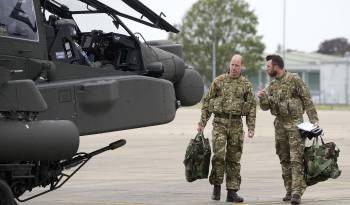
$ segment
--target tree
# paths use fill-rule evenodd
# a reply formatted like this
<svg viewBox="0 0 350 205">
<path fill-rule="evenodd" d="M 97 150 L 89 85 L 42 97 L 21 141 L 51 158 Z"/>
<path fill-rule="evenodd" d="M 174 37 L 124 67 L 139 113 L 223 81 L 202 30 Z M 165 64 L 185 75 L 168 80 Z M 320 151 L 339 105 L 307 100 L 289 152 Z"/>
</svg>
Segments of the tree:
<svg viewBox="0 0 350 205">
<path fill-rule="evenodd" d="M 350 44 L 349 44 L 347 39 L 345 38 L 333 38 L 335 39 L 326 40 L 321 43 L 317 52 L 320 53 L 331 55 L 344 56 L 344 54 L 348 51 L 350 51 Z"/>
<path fill-rule="evenodd" d="M 182 44 L 184 53 L 184 59 L 196 68 L 203 76 L 207 80 L 211 79 L 213 42 L 215 44 L 216 50 L 216 66 L 218 74 L 225 72 L 228 68 L 228 64 L 232 55 L 236 53 L 241 53 L 244 57 L 244 63 L 247 69 L 248 73 L 252 73 L 256 71 L 261 67 L 263 60 L 262 56 L 265 46 L 261 41 L 262 37 L 257 35 L 256 27 L 258 23 L 257 16 L 249 9 L 249 5 L 243 0 L 199 0 L 191 8 L 184 17 L 181 25 L 177 25 L 181 32 L 179 35 L 170 34 L 169 39 Z"/>
</svg>

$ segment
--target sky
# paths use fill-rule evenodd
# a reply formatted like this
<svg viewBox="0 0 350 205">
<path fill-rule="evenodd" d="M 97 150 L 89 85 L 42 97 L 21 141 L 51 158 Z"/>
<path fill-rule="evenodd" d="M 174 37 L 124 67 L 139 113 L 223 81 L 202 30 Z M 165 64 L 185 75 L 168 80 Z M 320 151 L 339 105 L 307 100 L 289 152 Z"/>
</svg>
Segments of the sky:
<svg viewBox="0 0 350 205">
<path fill-rule="evenodd" d="M 320 43 L 325 40 L 340 37 L 344 37 L 350 40 L 350 26 L 348 22 L 350 19 L 350 0 L 285 0 L 286 4 L 286 48 L 307 52 L 312 52 L 317 50 Z M 259 23 L 257 29 L 259 35 L 263 36 L 262 40 L 266 47 L 265 52 L 270 53 L 275 52 L 279 44 L 283 43 L 283 4 L 284 0 L 245 0 L 249 4 L 251 9 L 257 15 Z M 197 0 L 179 0 L 173 1 L 151 0 L 139 0 L 144 4 L 157 13 L 163 12 L 166 16 L 165 19 L 171 24 L 180 24 L 186 13 Z M 146 40 L 151 40 L 166 39 L 168 35 L 167 32 L 162 31 L 126 21 L 127 24 L 133 32 L 140 32 Z M 114 0 L 100 0 L 103 2 L 124 12 L 127 8 L 121 6 Z M 99 18 L 99 20 L 94 19 L 88 20 L 84 17 L 83 21 L 94 22 L 98 22 L 99 26 L 103 26 L 107 30 L 113 27 L 111 24 L 105 23 Z"/>
</svg>

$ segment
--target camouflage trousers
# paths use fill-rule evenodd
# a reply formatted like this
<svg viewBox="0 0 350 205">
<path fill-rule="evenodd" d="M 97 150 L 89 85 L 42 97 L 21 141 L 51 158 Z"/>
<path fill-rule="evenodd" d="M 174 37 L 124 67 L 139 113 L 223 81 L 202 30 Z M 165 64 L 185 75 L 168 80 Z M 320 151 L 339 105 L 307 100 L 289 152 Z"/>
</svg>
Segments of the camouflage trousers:
<svg viewBox="0 0 350 205">
<path fill-rule="evenodd" d="M 282 177 L 284 181 L 284 185 L 287 192 L 294 194 L 295 193 L 301 196 L 304 192 L 307 186 L 304 177 L 304 168 L 303 161 L 305 142 L 301 137 L 297 125 L 303 121 L 302 118 L 289 119 L 285 119 L 277 117 L 274 122 L 275 130 L 275 139 L 276 153 L 279 157 L 282 170 Z"/>
<path fill-rule="evenodd" d="M 241 167 L 240 162 L 243 146 L 243 127 L 241 119 L 227 119 L 215 117 L 213 121 L 212 142 L 213 153 L 212 162 L 212 168 L 209 179 L 210 184 L 215 185 L 219 185 L 223 183 L 224 174 L 226 173 L 226 185 L 227 189 L 232 189 L 238 191 L 240 188 L 241 180 L 240 171 Z"/>
</svg>

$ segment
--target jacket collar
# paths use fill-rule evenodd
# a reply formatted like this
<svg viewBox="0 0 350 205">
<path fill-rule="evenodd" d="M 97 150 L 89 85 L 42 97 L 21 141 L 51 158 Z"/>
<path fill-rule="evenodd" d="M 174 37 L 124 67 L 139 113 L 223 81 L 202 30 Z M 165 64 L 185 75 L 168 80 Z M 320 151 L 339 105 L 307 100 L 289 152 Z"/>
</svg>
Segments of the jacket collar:
<svg viewBox="0 0 350 205">
<path fill-rule="evenodd" d="M 278 77 L 276 75 L 276 80 L 281 80 L 285 78 L 287 74 L 287 72 L 285 69 L 284 72 L 282 76 Z"/>
</svg>

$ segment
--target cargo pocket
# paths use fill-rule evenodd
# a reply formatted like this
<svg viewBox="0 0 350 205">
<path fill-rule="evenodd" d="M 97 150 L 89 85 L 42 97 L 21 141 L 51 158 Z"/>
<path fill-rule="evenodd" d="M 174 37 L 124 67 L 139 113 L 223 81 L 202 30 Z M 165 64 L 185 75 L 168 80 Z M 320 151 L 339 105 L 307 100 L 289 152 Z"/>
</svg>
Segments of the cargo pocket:
<svg viewBox="0 0 350 205">
<path fill-rule="evenodd" d="M 285 101 L 281 101 L 283 102 L 279 102 L 278 106 L 279 110 L 279 114 L 282 116 L 287 116 L 289 114 L 288 109 L 288 103 Z"/>
<path fill-rule="evenodd" d="M 277 115 L 277 111 L 278 107 L 275 101 L 275 98 L 272 96 L 268 96 L 268 101 L 270 106 L 270 110 L 271 114 L 276 116 Z"/>
<path fill-rule="evenodd" d="M 228 114 L 239 115 L 241 114 L 241 109 L 242 103 L 238 100 L 235 100 L 231 101 L 225 101 L 225 102 L 222 107 L 223 108 L 223 112 Z"/>
<path fill-rule="evenodd" d="M 211 99 L 209 105 L 210 103 L 209 107 L 211 107 L 213 113 L 223 113 L 223 97 L 216 97 L 218 98 Z"/>
<path fill-rule="evenodd" d="M 242 108 L 241 112 L 243 116 L 247 116 L 249 114 L 250 108 L 250 104 L 247 102 L 243 102 L 242 107 Z"/>
<path fill-rule="evenodd" d="M 303 114 L 303 110 L 302 105 L 300 101 L 301 100 L 295 99 L 291 99 L 290 101 L 289 99 L 288 106 L 289 114 L 294 115 L 299 115 Z"/>
<path fill-rule="evenodd" d="M 214 100 L 216 99 L 211 99 L 209 100 L 208 111 L 212 113 L 214 112 Z"/>
<path fill-rule="evenodd" d="M 244 95 L 244 91 L 243 87 L 234 87 L 233 93 L 234 91 L 235 95 L 236 96 L 243 96 Z"/>
</svg>

